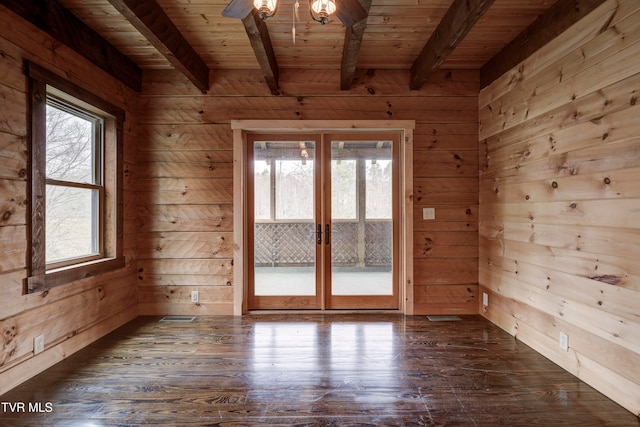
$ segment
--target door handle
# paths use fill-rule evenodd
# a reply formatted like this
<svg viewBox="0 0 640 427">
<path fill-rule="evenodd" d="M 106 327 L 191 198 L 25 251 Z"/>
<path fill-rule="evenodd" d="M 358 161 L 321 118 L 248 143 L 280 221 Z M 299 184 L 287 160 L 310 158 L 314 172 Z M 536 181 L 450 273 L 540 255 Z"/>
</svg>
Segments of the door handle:
<svg viewBox="0 0 640 427">
<path fill-rule="evenodd" d="M 317 244 L 320 245 L 322 244 L 322 224 L 318 224 L 317 227 Z"/>
<path fill-rule="evenodd" d="M 328 245 L 330 244 L 330 236 L 331 232 L 330 228 L 330 224 L 326 224 L 325 231 L 325 244 Z"/>
</svg>

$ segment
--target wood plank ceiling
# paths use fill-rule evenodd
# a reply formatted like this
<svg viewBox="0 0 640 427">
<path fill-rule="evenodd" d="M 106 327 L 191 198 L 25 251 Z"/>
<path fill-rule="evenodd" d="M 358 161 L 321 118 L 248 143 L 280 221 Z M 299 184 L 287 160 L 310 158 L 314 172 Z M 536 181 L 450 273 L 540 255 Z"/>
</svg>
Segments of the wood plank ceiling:
<svg viewBox="0 0 640 427">
<path fill-rule="evenodd" d="M 278 71 L 285 68 L 308 68 L 334 70 L 341 73 L 341 89 L 348 89 L 355 69 L 407 69 L 407 85 L 417 90 L 436 68 L 455 69 L 481 69 L 489 63 L 496 67 L 507 66 L 498 54 L 514 39 L 525 46 L 534 31 L 540 32 L 540 22 L 558 31 L 599 4 L 603 0 L 560 0 L 556 6 L 563 5 L 565 22 L 558 24 L 551 8 L 556 0 L 359 0 L 369 12 L 367 20 L 348 29 L 335 17 L 324 27 L 310 19 L 307 0 L 300 0 L 299 20 L 296 24 L 296 42 L 292 38 L 294 0 L 282 0 L 277 14 L 265 24 L 249 15 L 243 20 L 223 17 L 222 12 L 230 0 L 57 0 L 64 7 L 141 69 L 160 69 L 175 68 L 185 74 L 201 91 L 206 92 L 209 85 L 209 74 L 217 69 L 261 69 L 272 94 L 278 94 Z M 2 4 L 43 28 L 37 15 L 58 6 L 55 0 L 41 0 L 43 12 L 25 6 L 23 0 L 3 0 Z M 59 38 L 60 29 L 42 28 Z M 489 80 L 498 71 L 483 71 Z M 538 27 L 532 25 L 538 18 Z"/>
</svg>

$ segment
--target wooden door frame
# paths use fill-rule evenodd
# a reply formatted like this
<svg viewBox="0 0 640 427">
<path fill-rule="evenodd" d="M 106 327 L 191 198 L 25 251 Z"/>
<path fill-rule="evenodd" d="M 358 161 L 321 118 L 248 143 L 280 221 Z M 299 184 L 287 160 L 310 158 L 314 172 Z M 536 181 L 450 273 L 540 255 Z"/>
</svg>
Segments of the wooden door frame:
<svg viewBox="0 0 640 427">
<path fill-rule="evenodd" d="M 323 210 L 323 223 L 329 223 L 333 225 L 333 218 L 331 218 L 331 198 L 332 180 L 331 174 L 332 146 L 333 141 L 388 141 L 392 142 L 391 151 L 393 166 L 392 189 L 393 193 L 392 204 L 392 233 L 393 237 L 392 254 L 392 269 L 393 295 L 333 295 L 332 274 L 333 267 L 331 262 L 324 262 L 324 308 L 342 310 L 349 309 L 360 310 L 369 308 L 400 310 L 401 306 L 400 297 L 399 260 L 401 259 L 399 254 L 400 238 L 401 234 L 399 225 L 402 218 L 401 199 L 402 191 L 400 183 L 401 172 L 399 155 L 401 146 L 401 131 L 377 129 L 373 132 L 338 132 L 334 131 L 324 132 L 321 136 L 323 154 L 321 158 L 324 164 L 322 168 L 324 172 L 322 179 L 322 185 L 326 192 Z M 331 244 L 323 248 L 323 259 L 328 260 L 332 258 Z M 362 208 L 360 199 L 357 201 L 358 210 Z M 359 186 L 361 184 L 360 179 L 355 179 Z M 360 220 L 360 215 L 355 215 Z"/>
<path fill-rule="evenodd" d="M 321 215 L 321 206 L 318 192 L 316 190 L 320 185 L 320 164 L 317 160 L 321 143 L 321 134 L 308 132 L 303 133 L 291 132 L 284 134 L 273 132 L 263 133 L 252 132 L 244 134 L 245 150 L 245 160 L 244 164 L 246 169 L 245 180 L 246 205 L 242 215 L 246 218 L 245 237 L 243 241 L 252 241 L 255 237 L 254 229 L 255 219 L 253 214 L 254 210 L 254 187 L 252 165 L 252 160 L 256 157 L 252 154 L 254 141 L 283 141 L 290 140 L 314 142 L 315 155 L 312 159 L 314 166 L 313 180 L 314 184 L 314 205 L 313 226 L 314 230 L 318 219 Z M 255 284 L 255 276 L 251 272 L 251 263 L 243 270 L 245 287 L 243 302 L 245 306 L 245 311 L 249 311 L 251 306 L 263 306 L 261 310 L 270 309 L 287 309 L 286 306 L 295 307 L 311 307 L 305 309 L 324 309 L 322 298 L 321 280 L 322 272 L 321 267 L 321 254 L 316 250 L 314 242 L 315 262 L 315 276 L 316 290 L 315 295 L 265 296 L 254 296 Z M 255 244 L 246 244 L 244 259 L 254 261 Z"/>
<path fill-rule="evenodd" d="M 247 209 L 249 205 L 247 187 L 247 147 L 245 141 L 245 133 L 305 133 L 318 132 L 322 133 L 369 132 L 382 132 L 399 131 L 401 143 L 399 157 L 400 188 L 402 203 L 399 217 L 400 223 L 398 272 L 399 278 L 399 311 L 407 315 L 413 314 L 413 132 L 415 128 L 415 121 L 408 120 L 396 121 L 384 121 L 370 120 L 348 121 L 332 120 L 328 121 L 316 120 L 231 120 L 231 127 L 233 134 L 233 172 L 234 252 L 234 271 L 233 275 L 234 307 L 234 315 L 248 314 L 246 297 L 248 290 L 248 246 L 245 241 L 248 233 Z"/>
</svg>

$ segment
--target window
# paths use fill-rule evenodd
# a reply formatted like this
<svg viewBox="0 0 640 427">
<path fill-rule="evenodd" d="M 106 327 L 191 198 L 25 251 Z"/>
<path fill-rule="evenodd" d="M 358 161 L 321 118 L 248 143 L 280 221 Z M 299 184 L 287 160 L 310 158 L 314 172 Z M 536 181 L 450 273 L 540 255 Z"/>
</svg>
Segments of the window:
<svg viewBox="0 0 640 427">
<path fill-rule="evenodd" d="M 315 141 L 280 141 L 276 142 L 254 141 L 254 148 L 254 210 L 255 219 L 267 221 L 295 220 L 314 221 L 314 153 Z"/>
<path fill-rule="evenodd" d="M 357 220 L 358 214 L 358 210 L 357 203 L 358 199 L 357 170 L 357 161 L 354 159 L 331 160 L 332 192 L 331 199 L 332 219 Z"/>
<path fill-rule="evenodd" d="M 366 219 L 392 219 L 392 200 L 384 195 L 391 194 L 392 188 L 392 161 L 384 159 L 382 160 L 366 160 Z"/>
<path fill-rule="evenodd" d="M 30 140 L 31 180 L 31 258 L 27 292 L 36 292 L 123 266 L 122 245 L 122 194 L 121 186 L 122 166 L 122 127 L 124 112 L 81 88 L 29 62 L 27 70 L 30 80 L 31 104 L 31 136 Z"/>
<path fill-rule="evenodd" d="M 313 198 L 313 163 L 296 160 L 288 160 L 274 159 L 270 161 L 260 160 L 254 160 L 255 176 L 255 219 L 269 220 L 314 219 L 313 209 L 314 205 Z"/>
<path fill-rule="evenodd" d="M 45 258 L 48 268 L 70 264 L 101 257 L 103 251 L 101 245 L 103 232 L 101 212 L 104 204 L 103 165 L 103 118 L 81 109 L 70 103 L 48 94 L 46 108 L 46 148 L 45 152 L 46 174 L 46 222 L 45 235 L 46 241 Z"/>
</svg>

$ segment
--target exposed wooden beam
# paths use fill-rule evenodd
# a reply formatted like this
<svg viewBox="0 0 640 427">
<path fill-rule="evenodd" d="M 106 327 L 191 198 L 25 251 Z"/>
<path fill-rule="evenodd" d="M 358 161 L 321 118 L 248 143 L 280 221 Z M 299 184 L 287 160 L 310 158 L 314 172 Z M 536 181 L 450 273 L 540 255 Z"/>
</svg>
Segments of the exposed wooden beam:
<svg viewBox="0 0 640 427">
<path fill-rule="evenodd" d="M 183 36 L 164 11 L 155 0 L 108 0 L 113 6 L 177 69 L 181 72 L 199 89 L 205 94 L 209 88 L 209 68 Z"/>
<path fill-rule="evenodd" d="M 249 15 L 254 7 L 252 0 L 231 0 L 222 12 L 222 16 L 233 18 L 241 19 Z"/>
<path fill-rule="evenodd" d="M 141 70 L 135 63 L 125 56 L 93 30 L 55 0 L 0 0 L 0 3 L 10 10 L 78 53 L 97 66 L 113 76 L 134 90 L 140 92 L 142 87 Z"/>
<path fill-rule="evenodd" d="M 366 20 L 368 12 L 362 5 L 362 0 L 341 0 L 336 2 L 337 4 L 337 8 L 335 14 L 345 27 L 351 27 L 360 22 Z"/>
<path fill-rule="evenodd" d="M 350 90 L 355 72 L 363 36 L 367 25 L 367 21 L 366 19 L 346 28 L 343 50 L 341 69 L 341 90 Z M 367 13 L 368 15 L 372 0 L 360 0 L 360 3 Z"/>
<path fill-rule="evenodd" d="M 412 90 L 418 90 L 438 68 L 488 9 L 493 4 L 494 0 L 454 0 L 454 1 L 424 47 L 411 68 L 410 86 Z"/>
<path fill-rule="evenodd" d="M 279 71 L 274 51 L 271 42 L 268 30 L 266 24 L 258 16 L 257 11 L 253 8 L 251 13 L 248 14 L 242 21 L 257 59 L 265 80 L 273 95 L 281 95 L 278 82 L 279 76 Z"/>
<path fill-rule="evenodd" d="M 604 0 L 560 0 L 541 15 L 530 25 L 483 66 L 481 70 L 481 88 L 486 87 L 499 77 L 535 52 L 606 1 Z"/>
</svg>

